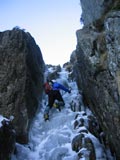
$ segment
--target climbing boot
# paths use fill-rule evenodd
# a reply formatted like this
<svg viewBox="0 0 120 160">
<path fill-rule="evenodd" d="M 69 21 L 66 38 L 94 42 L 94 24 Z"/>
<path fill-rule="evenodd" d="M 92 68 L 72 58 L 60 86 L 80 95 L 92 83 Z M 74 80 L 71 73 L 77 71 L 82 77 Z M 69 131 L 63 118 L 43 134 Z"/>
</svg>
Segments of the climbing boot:
<svg viewBox="0 0 120 160">
<path fill-rule="evenodd" d="M 45 121 L 49 120 L 49 115 L 48 114 L 44 114 L 44 119 Z"/>
<path fill-rule="evenodd" d="M 54 103 L 53 106 L 55 108 L 59 110 L 60 112 L 61 110 L 61 109 L 58 103 Z"/>
</svg>

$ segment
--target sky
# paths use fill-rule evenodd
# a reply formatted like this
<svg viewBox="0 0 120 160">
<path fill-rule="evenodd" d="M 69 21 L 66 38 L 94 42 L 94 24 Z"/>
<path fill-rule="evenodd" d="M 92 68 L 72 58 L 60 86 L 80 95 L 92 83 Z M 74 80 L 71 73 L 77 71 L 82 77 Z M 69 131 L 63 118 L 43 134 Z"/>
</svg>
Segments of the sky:
<svg viewBox="0 0 120 160">
<path fill-rule="evenodd" d="M 46 64 L 58 65 L 59 64 L 61 65 L 69 61 L 72 51 L 76 49 L 77 40 L 76 37 L 76 32 L 77 30 L 82 28 L 82 25 L 80 24 L 81 10 L 80 4 L 80 0 L 0 0 L 0 31 L 10 30 L 17 26 L 18 26 L 22 29 L 24 29 L 31 34 L 40 48 L 43 56 L 43 58 Z"/>
</svg>

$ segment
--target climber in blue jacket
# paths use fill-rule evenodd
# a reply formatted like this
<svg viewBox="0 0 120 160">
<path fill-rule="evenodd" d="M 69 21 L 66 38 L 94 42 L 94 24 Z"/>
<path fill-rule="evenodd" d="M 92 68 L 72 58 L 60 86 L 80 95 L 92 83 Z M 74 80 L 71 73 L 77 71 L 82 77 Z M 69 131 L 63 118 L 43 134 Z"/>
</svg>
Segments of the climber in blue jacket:
<svg viewBox="0 0 120 160">
<path fill-rule="evenodd" d="M 52 81 L 49 81 L 49 85 L 51 86 L 51 90 L 50 88 L 49 92 L 47 92 L 48 98 L 48 105 L 46 107 L 44 114 L 44 119 L 47 120 L 49 119 L 49 111 L 52 107 L 55 101 L 55 100 L 59 101 L 59 105 L 58 106 L 64 106 L 65 104 L 61 94 L 59 90 L 64 90 L 66 92 L 70 93 L 72 92 L 61 84 L 57 82 L 53 81 L 55 80 L 50 80 Z M 61 111 L 60 107 L 58 108 L 60 112 Z"/>
</svg>

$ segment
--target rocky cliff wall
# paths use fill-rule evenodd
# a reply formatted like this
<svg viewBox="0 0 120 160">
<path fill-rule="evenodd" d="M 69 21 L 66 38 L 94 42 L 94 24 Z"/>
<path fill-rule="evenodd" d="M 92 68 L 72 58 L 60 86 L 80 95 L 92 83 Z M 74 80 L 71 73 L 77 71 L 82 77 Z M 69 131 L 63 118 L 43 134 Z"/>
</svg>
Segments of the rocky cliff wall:
<svg viewBox="0 0 120 160">
<path fill-rule="evenodd" d="M 73 65 L 75 78 L 76 78 L 79 89 L 82 90 L 86 103 L 91 109 L 98 119 L 103 130 L 108 140 L 109 145 L 111 148 L 112 152 L 116 154 L 117 160 L 120 159 L 120 155 L 119 151 L 120 145 L 120 4 L 118 0 L 114 1 L 103 1 L 106 2 L 110 2 L 112 6 L 109 6 L 109 10 L 107 12 L 103 12 L 106 10 L 105 5 L 102 10 L 102 14 L 99 14 L 99 19 L 96 18 L 96 21 L 93 17 L 89 12 L 84 13 L 88 8 L 84 8 L 83 13 L 86 22 L 83 29 L 76 31 L 77 39 L 77 43 L 76 50 L 71 57 L 71 61 Z M 91 4 L 94 4 L 94 0 L 87 0 L 83 1 L 81 0 L 82 6 L 86 7 L 86 5 L 91 6 Z M 96 9 L 100 7 L 96 4 Z M 93 10 L 91 7 L 88 9 Z M 89 22 L 89 16 L 91 20 Z"/>
<path fill-rule="evenodd" d="M 90 1 L 86 0 L 79 0 L 81 1 L 82 13 L 82 19 L 85 25 L 87 25 L 91 23 L 95 22 L 95 20 L 99 19 L 104 13 L 108 11 L 111 6 L 111 5 L 113 1 L 114 0 L 99 0 L 101 1 L 95 0 L 88 0 Z"/>
<path fill-rule="evenodd" d="M 43 77 L 44 69 L 44 63 L 40 49 L 36 44 L 35 41 L 29 33 L 24 32 L 24 31 L 17 28 L 12 29 L 14 30 L 2 32 L 0 34 L 0 114 L 8 118 L 12 115 L 14 118 L 13 122 L 14 124 L 17 136 L 17 141 L 21 143 L 26 143 L 28 140 L 28 131 L 30 122 L 33 117 L 34 117 L 37 110 L 39 103 L 40 98 L 41 100 L 42 92 Z"/>
</svg>

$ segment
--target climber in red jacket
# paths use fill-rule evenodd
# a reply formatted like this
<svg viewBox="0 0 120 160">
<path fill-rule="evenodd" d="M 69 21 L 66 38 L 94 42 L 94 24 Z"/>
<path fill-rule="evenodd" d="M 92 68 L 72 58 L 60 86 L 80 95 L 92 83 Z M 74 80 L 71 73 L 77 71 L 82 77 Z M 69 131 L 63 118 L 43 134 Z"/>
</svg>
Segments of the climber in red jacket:
<svg viewBox="0 0 120 160">
<path fill-rule="evenodd" d="M 52 81 L 47 80 L 47 81 L 44 85 L 45 93 L 48 94 L 48 105 L 46 107 L 44 114 L 44 119 L 47 120 L 49 119 L 49 111 L 52 107 L 55 101 L 55 100 L 59 101 L 58 107 L 59 111 L 61 110 L 59 106 L 64 106 L 65 104 L 61 94 L 59 90 L 60 90 L 60 89 L 65 91 L 66 92 L 71 93 L 71 91 L 65 87 L 63 85 L 52 80 Z"/>
</svg>

